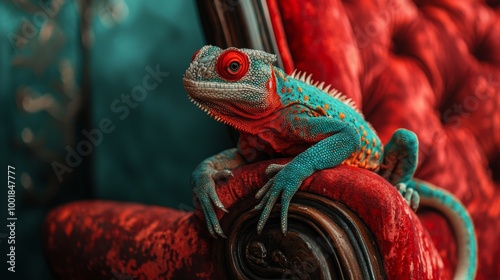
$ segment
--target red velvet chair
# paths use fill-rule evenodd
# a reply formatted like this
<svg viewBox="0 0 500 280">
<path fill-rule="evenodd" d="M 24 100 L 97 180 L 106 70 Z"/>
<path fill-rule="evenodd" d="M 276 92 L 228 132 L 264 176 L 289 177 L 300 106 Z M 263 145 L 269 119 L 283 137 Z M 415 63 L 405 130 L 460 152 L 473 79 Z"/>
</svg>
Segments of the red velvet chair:
<svg viewBox="0 0 500 280">
<path fill-rule="evenodd" d="M 249 277 L 267 275 L 324 277 L 337 274 L 350 279 L 386 277 L 390 279 L 450 279 L 456 264 L 456 246 L 452 230 L 440 213 L 423 208 L 416 213 L 411 212 L 396 190 L 376 174 L 360 169 L 344 166 L 318 172 L 304 182 L 290 212 L 291 236 L 284 239 L 276 234 L 277 218 L 271 218 L 262 237 L 254 234 L 256 212 L 248 211 L 256 202 L 252 195 L 268 180 L 263 173 L 270 161 L 247 165 L 235 170 L 235 177 L 219 184 L 217 192 L 230 214 L 219 213 L 228 240 L 214 239 L 208 235 L 203 217 L 198 208 L 191 212 L 135 204 L 99 201 L 76 202 L 53 210 L 46 219 L 44 230 L 45 249 L 48 261 L 56 276 L 62 279 L 101 279 L 134 277 L 138 279 L 219 279 L 245 275 Z M 312 0 L 300 1 L 268 0 L 269 15 L 283 66 L 288 73 L 296 68 L 313 74 L 314 79 L 329 83 L 353 99 L 386 143 L 395 129 L 403 127 L 416 132 L 420 141 L 419 166 L 415 176 L 447 189 L 463 201 L 474 221 L 478 237 L 478 279 L 494 279 L 500 277 L 498 232 L 496 226 L 500 224 L 500 42 L 500 1 L 356 1 Z"/>
</svg>

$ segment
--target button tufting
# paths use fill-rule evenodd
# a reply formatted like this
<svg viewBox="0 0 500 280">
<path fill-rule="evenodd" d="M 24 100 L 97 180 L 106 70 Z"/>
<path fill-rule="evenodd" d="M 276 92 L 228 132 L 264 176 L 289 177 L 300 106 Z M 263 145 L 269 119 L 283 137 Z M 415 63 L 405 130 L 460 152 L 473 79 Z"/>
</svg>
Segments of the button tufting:
<svg viewBox="0 0 500 280">
<path fill-rule="evenodd" d="M 498 61 L 498 47 L 496 43 L 495 45 L 495 40 L 496 42 L 497 38 L 493 38 L 489 33 L 486 38 L 483 38 L 476 46 L 475 45 L 471 51 L 471 53 L 478 61 L 490 63 L 500 63 L 500 61 Z"/>
<path fill-rule="evenodd" d="M 478 61 L 485 62 L 491 61 L 490 56 L 490 55 L 494 50 L 491 49 L 491 45 L 484 41 L 479 44 L 472 50 L 471 49 L 471 53 Z"/>
<path fill-rule="evenodd" d="M 499 6 L 500 6 L 500 1 L 498 0 L 487 0 L 484 2 L 486 2 L 485 4 L 491 7 L 495 8 Z"/>
<path fill-rule="evenodd" d="M 397 33 L 394 33 L 391 39 L 391 44 L 389 47 L 390 52 L 398 56 L 404 55 L 407 49 L 407 46 L 406 39 L 403 34 L 401 32 Z"/>
<path fill-rule="evenodd" d="M 497 158 L 491 161 L 489 167 L 492 172 L 492 178 L 497 184 L 500 183 L 500 154 Z"/>
</svg>

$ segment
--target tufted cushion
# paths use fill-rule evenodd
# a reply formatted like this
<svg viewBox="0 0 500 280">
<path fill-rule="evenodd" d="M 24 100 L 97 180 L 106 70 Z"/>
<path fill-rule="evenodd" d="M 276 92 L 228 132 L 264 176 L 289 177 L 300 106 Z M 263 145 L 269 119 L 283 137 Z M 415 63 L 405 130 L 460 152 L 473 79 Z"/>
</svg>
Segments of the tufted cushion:
<svg viewBox="0 0 500 280">
<path fill-rule="evenodd" d="M 500 1 L 455 1 L 451 0 L 431 1 L 348 1 L 322 0 L 289 1 L 272 1 L 278 6 L 288 46 L 295 68 L 312 73 L 315 79 L 325 81 L 353 98 L 376 129 L 383 141 L 387 142 L 394 130 L 401 127 L 407 128 L 417 133 L 420 142 L 419 161 L 416 177 L 431 182 L 452 192 L 466 205 L 475 223 L 478 236 L 479 260 L 478 279 L 489 279 L 500 274 L 497 257 L 500 256 L 500 248 L 496 226 L 500 224 L 500 62 Z M 420 219 L 429 231 L 448 269 L 456 263 L 453 235 L 438 215 L 430 211 L 420 211 Z"/>
</svg>

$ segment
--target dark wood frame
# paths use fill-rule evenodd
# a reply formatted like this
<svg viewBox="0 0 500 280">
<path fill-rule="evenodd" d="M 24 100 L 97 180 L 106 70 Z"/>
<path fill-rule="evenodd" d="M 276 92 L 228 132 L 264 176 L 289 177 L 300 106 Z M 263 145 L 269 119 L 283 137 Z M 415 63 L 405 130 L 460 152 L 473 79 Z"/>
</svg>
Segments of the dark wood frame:
<svg viewBox="0 0 500 280">
<path fill-rule="evenodd" d="M 218 275 L 222 279 L 385 279 L 385 274 L 382 260 L 376 246 L 376 241 L 364 223 L 350 210 L 342 204 L 314 194 L 299 191 L 292 200 L 288 216 L 289 228 L 286 236 L 281 233 L 279 220 L 280 212 L 280 204 L 276 205 L 263 231 L 260 235 L 256 232 L 257 222 L 260 216 L 260 211 L 252 210 L 258 201 L 252 197 L 240 201 L 221 221 L 221 225 L 228 238 L 224 239 L 219 238 L 214 242 L 213 253 L 217 258 Z"/>
</svg>

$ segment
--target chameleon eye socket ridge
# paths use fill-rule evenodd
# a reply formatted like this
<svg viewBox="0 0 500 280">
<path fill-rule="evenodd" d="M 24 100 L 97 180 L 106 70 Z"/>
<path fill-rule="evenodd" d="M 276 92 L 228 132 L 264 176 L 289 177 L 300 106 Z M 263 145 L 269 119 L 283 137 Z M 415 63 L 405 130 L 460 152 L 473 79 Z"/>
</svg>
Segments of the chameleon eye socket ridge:
<svg viewBox="0 0 500 280">
<path fill-rule="evenodd" d="M 237 50 L 229 49 L 221 54 L 217 61 L 216 68 L 217 74 L 223 79 L 229 81 L 237 81 L 244 77 L 248 73 L 249 65 L 249 61 L 248 56 L 244 53 Z"/>
</svg>

